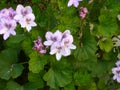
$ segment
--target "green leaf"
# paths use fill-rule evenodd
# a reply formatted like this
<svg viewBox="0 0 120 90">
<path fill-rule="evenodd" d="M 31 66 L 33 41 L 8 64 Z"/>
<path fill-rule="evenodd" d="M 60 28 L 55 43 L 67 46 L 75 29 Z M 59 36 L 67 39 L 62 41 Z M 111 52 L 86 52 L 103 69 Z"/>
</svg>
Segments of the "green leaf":
<svg viewBox="0 0 120 90">
<path fill-rule="evenodd" d="M 43 79 L 46 81 L 47 81 L 47 85 L 48 85 L 53 88 L 56 88 L 57 86 L 55 78 L 55 73 L 51 67 L 48 72 L 44 75 Z"/>
<path fill-rule="evenodd" d="M 40 54 L 39 53 L 34 51 L 34 52 L 31 53 L 29 57 L 30 57 L 29 64 L 29 70 L 33 72 L 34 73 L 38 73 L 42 70 L 44 69 L 44 65 L 48 64 L 47 63 L 47 57 L 45 56 L 40 56 Z"/>
<path fill-rule="evenodd" d="M 37 88 L 43 88 L 44 87 L 44 83 L 42 79 L 41 78 L 40 74 L 38 74 L 30 72 L 29 74 L 28 72 L 28 80 L 34 84 Z"/>
<path fill-rule="evenodd" d="M 12 78 L 16 78 L 22 74 L 24 68 L 22 64 L 13 64 L 11 68 L 12 68 L 11 74 Z"/>
<path fill-rule="evenodd" d="M 9 80 L 11 76 L 11 71 L 9 67 L 5 67 L 2 69 L 0 69 L 0 78 L 7 80 Z"/>
<path fill-rule="evenodd" d="M 83 36 L 81 40 L 81 41 L 77 39 L 74 40 L 76 40 L 76 44 L 77 48 L 74 52 L 74 56 L 79 60 L 86 60 L 92 57 L 96 57 L 95 52 L 96 54 L 97 47 L 97 43 L 95 39 L 91 34 L 90 36 L 90 32 L 88 30 L 84 30 L 83 32 Z"/>
<path fill-rule="evenodd" d="M 11 75 L 13 78 L 16 78 L 21 75 L 21 74 L 23 70 L 23 66 L 20 64 L 15 64 L 17 61 L 17 53 L 18 53 L 16 49 L 11 49 L 10 48 L 3 50 L 0 54 L 0 76 L 1 78 L 6 80 L 10 79 Z"/>
<path fill-rule="evenodd" d="M 55 63 L 52 68 L 51 67 L 47 73 L 46 72 L 43 78 L 46 82 L 47 80 L 47 85 L 48 85 L 52 88 L 63 87 L 71 83 L 72 79 L 72 70 L 70 69 L 69 62 L 68 64 L 65 60 L 61 60 L 61 61 Z"/>
<path fill-rule="evenodd" d="M 90 90 L 96 90 L 96 84 L 94 83 L 92 83 L 89 89 Z"/>
<path fill-rule="evenodd" d="M 81 86 L 87 86 L 91 83 L 92 79 L 91 75 L 89 73 L 82 71 L 77 71 L 79 72 L 75 72 L 74 77 L 76 85 Z"/>
<path fill-rule="evenodd" d="M 23 90 L 24 88 L 17 83 L 13 81 L 10 81 L 7 83 L 6 90 Z"/>
<path fill-rule="evenodd" d="M 75 83 L 71 83 L 69 84 L 63 88 L 65 89 L 63 90 L 76 90 L 74 84 Z"/>
<path fill-rule="evenodd" d="M 104 38 L 106 39 L 101 39 L 99 42 L 100 49 L 101 49 L 107 52 L 111 52 L 110 51 L 113 47 L 113 43 L 111 39 L 109 38 Z"/>
<path fill-rule="evenodd" d="M 30 38 L 31 37 L 26 37 L 22 43 L 22 47 L 26 54 L 28 55 L 33 51 L 32 49 L 33 45 L 32 47 L 33 43 Z"/>
<path fill-rule="evenodd" d="M 38 90 L 36 86 L 32 83 L 28 82 L 28 83 L 24 85 L 24 90 Z"/>
<path fill-rule="evenodd" d="M 107 2 L 108 7 L 107 5 L 107 7 L 103 7 L 100 12 L 99 20 L 100 24 L 98 26 L 98 32 L 103 36 L 111 36 L 116 32 L 118 28 L 116 18 L 118 14 L 119 10 L 119 8 L 118 10 L 119 6 L 117 2 L 115 1 L 114 1 L 111 3 L 108 4 Z M 111 9 L 110 7 L 112 6 L 113 7 L 112 5 L 113 5 L 114 2 L 114 7 L 114 8 Z"/>
</svg>

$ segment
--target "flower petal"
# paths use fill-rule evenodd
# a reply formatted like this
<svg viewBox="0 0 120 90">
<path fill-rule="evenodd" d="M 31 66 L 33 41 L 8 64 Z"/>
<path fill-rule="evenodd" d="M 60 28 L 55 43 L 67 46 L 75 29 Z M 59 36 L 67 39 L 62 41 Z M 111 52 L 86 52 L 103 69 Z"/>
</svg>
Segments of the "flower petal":
<svg viewBox="0 0 120 90">
<path fill-rule="evenodd" d="M 8 32 L 3 35 L 3 39 L 6 40 L 10 35 Z"/>
<path fill-rule="evenodd" d="M 59 61 L 61 59 L 62 55 L 60 53 L 56 53 L 56 59 Z"/>
<path fill-rule="evenodd" d="M 49 40 L 47 41 L 45 41 L 44 44 L 46 46 L 51 46 L 53 42 L 54 41 Z"/>
</svg>

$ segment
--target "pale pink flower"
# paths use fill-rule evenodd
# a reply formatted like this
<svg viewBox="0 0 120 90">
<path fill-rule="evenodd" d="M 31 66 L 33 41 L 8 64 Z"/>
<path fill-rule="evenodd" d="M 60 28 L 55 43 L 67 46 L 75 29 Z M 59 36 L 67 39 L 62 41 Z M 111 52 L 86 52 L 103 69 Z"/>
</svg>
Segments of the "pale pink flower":
<svg viewBox="0 0 120 90">
<path fill-rule="evenodd" d="M 22 5 L 18 5 L 16 9 L 16 14 L 14 18 L 14 19 L 18 21 L 18 22 L 21 26 L 22 28 L 26 28 L 28 32 L 32 29 L 30 28 L 38 25 L 33 21 L 35 20 L 35 16 L 32 11 L 32 8 L 29 6 L 23 7 Z"/>
<path fill-rule="evenodd" d="M 8 39 L 8 38 L 12 33 L 12 35 L 16 35 L 15 28 L 16 28 L 16 24 L 15 20 L 11 20 L 9 21 L 5 19 L 2 19 L 0 23 L 1 23 L 0 27 L 1 26 L 0 30 L 0 34 L 3 34 L 3 38 L 4 40 Z"/>
<path fill-rule="evenodd" d="M 53 42 L 57 42 L 61 41 L 62 37 L 62 33 L 58 30 L 54 33 L 50 32 L 47 32 L 45 36 L 47 40 L 47 41 L 44 42 L 44 45 L 47 46 L 51 46 L 51 45 L 55 43 Z"/>
<path fill-rule="evenodd" d="M 4 18 L 10 20 L 12 19 L 13 21 L 15 14 L 16 16 L 16 11 L 12 8 L 6 9 L 8 8 L 5 8 L 1 10 L 0 13 L 0 18 Z"/>
<path fill-rule="evenodd" d="M 117 80 L 118 83 L 120 83 L 120 67 L 116 67 L 112 69 L 112 70 L 113 75 L 114 73 L 113 80 Z"/>
<path fill-rule="evenodd" d="M 88 11 L 86 7 L 81 7 L 80 10 L 79 14 L 82 19 L 84 19 L 85 18 L 87 13 L 88 13 Z"/>
<path fill-rule="evenodd" d="M 76 49 L 76 46 L 72 44 L 73 42 L 73 37 L 74 36 L 71 35 L 67 36 L 67 37 L 62 39 L 61 44 L 62 47 L 64 48 L 65 56 L 69 56 L 71 53 L 70 49 Z"/>
<path fill-rule="evenodd" d="M 34 22 L 35 18 L 33 14 L 29 14 L 25 16 L 27 17 L 25 18 L 24 19 L 19 21 L 19 23 L 20 23 L 22 28 L 26 28 L 28 32 L 29 31 L 32 29 L 30 28 L 38 25 Z"/>
<path fill-rule="evenodd" d="M 62 55 L 64 55 L 64 52 L 59 42 L 55 42 L 51 47 L 50 53 L 51 55 L 56 54 L 56 59 L 59 60 L 61 59 Z"/>
<path fill-rule="evenodd" d="M 73 6 L 78 7 L 79 6 L 79 2 L 83 0 L 69 0 L 67 7 L 68 6 L 69 7 L 73 5 Z"/>
<path fill-rule="evenodd" d="M 38 39 L 34 41 L 34 45 L 33 49 L 39 51 L 39 53 L 45 54 L 46 52 L 46 51 L 42 43 L 41 38 L 42 37 L 38 37 Z"/>
</svg>

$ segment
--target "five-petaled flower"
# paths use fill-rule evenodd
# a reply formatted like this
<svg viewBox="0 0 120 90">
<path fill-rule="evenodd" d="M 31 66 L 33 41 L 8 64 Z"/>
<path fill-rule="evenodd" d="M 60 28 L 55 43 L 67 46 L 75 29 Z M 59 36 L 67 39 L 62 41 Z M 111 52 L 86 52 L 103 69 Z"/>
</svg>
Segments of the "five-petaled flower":
<svg viewBox="0 0 120 90">
<path fill-rule="evenodd" d="M 11 35 L 16 35 L 15 29 L 17 25 L 16 24 L 16 20 L 13 19 L 16 14 L 16 11 L 15 10 L 11 8 L 8 9 L 4 8 L 6 9 L 2 9 L 0 12 L 0 34 L 3 34 L 3 38 L 4 40 L 9 39 L 7 38 Z"/>
<path fill-rule="evenodd" d="M 79 2 L 83 0 L 69 0 L 67 7 L 68 6 L 69 7 L 73 5 L 76 7 L 80 6 L 79 5 Z"/>
<path fill-rule="evenodd" d="M 14 18 L 14 19 L 18 21 L 18 24 L 19 22 L 22 28 L 26 28 L 28 32 L 32 29 L 30 28 L 38 25 L 34 22 L 35 18 L 34 13 L 33 15 L 32 8 L 29 6 L 23 7 L 22 5 L 18 5 L 16 9 L 16 14 Z"/>
</svg>

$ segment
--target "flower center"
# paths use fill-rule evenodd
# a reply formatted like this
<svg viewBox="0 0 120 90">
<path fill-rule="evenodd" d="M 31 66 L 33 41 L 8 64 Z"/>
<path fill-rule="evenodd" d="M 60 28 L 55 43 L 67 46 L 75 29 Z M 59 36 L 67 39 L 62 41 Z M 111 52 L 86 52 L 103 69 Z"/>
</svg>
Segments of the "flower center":
<svg viewBox="0 0 120 90">
<path fill-rule="evenodd" d="M 57 42 L 57 37 L 51 37 L 51 40 L 55 42 L 56 40 Z"/>
<path fill-rule="evenodd" d="M 27 15 L 28 11 L 26 10 L 21 10 L 21 12 L 23 16 Z"/>
<path fill-rule="evenodd" d="M 9 30 L 12 26 L 13 25 L 5 23 L 5 28 L 6 26 Z"/>
</svg>

